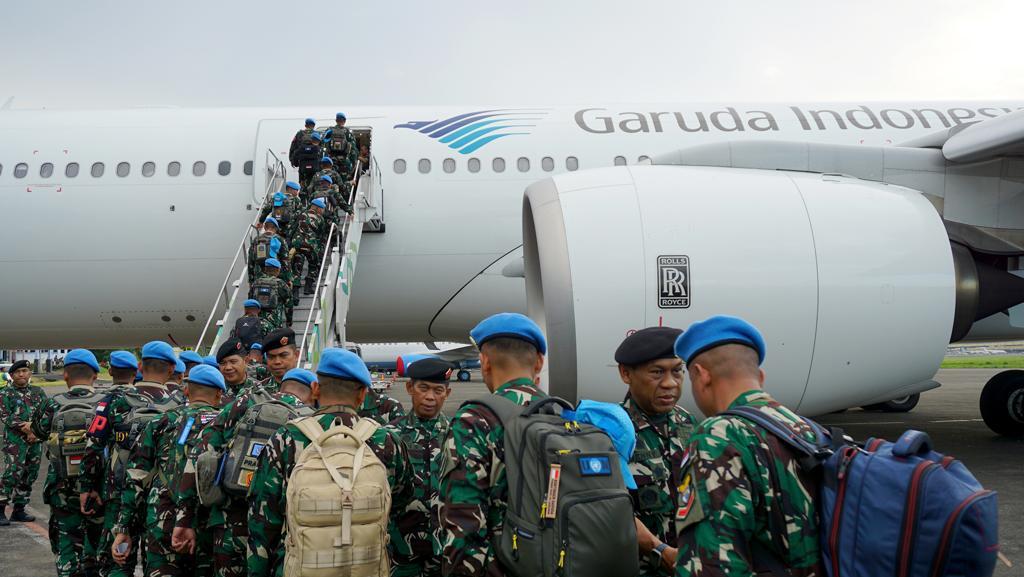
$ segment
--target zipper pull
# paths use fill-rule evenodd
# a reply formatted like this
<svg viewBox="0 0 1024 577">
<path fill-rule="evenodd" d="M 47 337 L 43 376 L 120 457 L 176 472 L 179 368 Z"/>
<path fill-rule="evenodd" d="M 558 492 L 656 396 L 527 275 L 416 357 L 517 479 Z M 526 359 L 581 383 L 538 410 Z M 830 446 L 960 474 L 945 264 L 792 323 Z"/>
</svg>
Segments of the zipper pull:
<svg viewBox="0 0 1024 577">
<path fill-rule="evenodd" d="M 512 551 L 513 557 L 517 562 L 519 558 L 518 545 L 518 539 L 517 530 L 513 528 L 512 543 Z"/>
<path fill-rule="evenodd" d="M 564 568 L 564 564 L 566 552 L 566 547 L 564 543 L 559 555 L 558 568 L 558 572 L 561 573 Z"/>
</svg>

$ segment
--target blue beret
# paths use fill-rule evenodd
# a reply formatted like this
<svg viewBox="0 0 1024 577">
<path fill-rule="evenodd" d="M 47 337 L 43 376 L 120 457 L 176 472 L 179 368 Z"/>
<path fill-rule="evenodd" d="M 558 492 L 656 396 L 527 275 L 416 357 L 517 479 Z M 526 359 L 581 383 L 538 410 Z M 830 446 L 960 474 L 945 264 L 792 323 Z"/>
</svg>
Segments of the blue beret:
<svg viewBox="0 0 1024 577">
<path fill-rule="evenodd" d="M 333 178 L 328 175 L 324 175 L 320 177 L 320 181 L 326 181 L 329 183 L 333 184 Z"/>
<path fill-rule="evenodd" d="M 65 366 L 76 364 L 84 364 L 88 366 L 98 373 L 100 369 L 98 362 L 94 354 L 90 351 L 86 349 L 73 349 L 65 355 L 64 362 Z"/>
<path fill-rule="evenodd" d="M 222 391 L 226 391 L 226 385 L 223 376 L 218 369 L 216 369 L 211 366 L 199 365 L 191 370 L 186 380 L 191 383 L 218 389 Z"/>
<path fill-rule="evenodd" d="M 348 350 L 337 348 L 327 348 L 322 353 L 316 374 L 359 382 L 367 387 L 371 387 L 371 377 L 368 369 L 360 357 Z"/>
<path fill-rule="evenodd" d="M 320 163 L 323 164 L 328 164 L 333 165 L 333 160 L 329 157 L 325 156 L 320 159 Z"/>
<path fill-rule="evenodd" d="M 179 356 L 175 366 L 174 374 L 184 374 L 186 370 L 185 364 Z"/>
<path fill-rule="evenodd" d="M 525 341 L 533 345 L 542 354 L 546 354 L 546 340 L 539 326 L 529 318 L 519 313 L 499 313 L 482 320 L 470 333 L 470 338 L 478 348 L 488 341 L 497 338 L 511 338 Z"/>
<path fill-rule="evenodd" d="M 216 358 L 216 356 L 211 354 L 202 358 L 202 364 L 219 370 L 219 364 Z"/>
<path fill-rule="evenodd" d="M 305 120 L 305 124 L 308 125 L 313 124 L 311 125 L 315 125 L 315 119 L 311 118 L 306 118 Z"/>
<path fill-rule="evenodd" d="M 301 188 L 299 184 L 293 181 L 287 181 L 285 185 L 286 187 L 287 188 L 295 190 L 300 190 L 300 187 Z"/>
<path fill-rule="evenodd" d="M 271 224 L 275 226 L 276 227 L 280 228 L 280 225 L 276 218 L 272 216 L 270 216 L 265 219 L 264 224 Z M 275 200 L 275 205 L 277 202 L 277 200 Z"/>
<path fill-rule="evenodd" d="M 346 120 L 347 118 L 345 114 L 341 112 L 337 112 L 339 113 L 336 113 L 336 120 Z"/>
<path fill-rule="evenodd" d="M 285 198 L 285 193 L 281 192 L 276 192 L 273 197 L 273 206 L 277 207 L 283 205 Z M 272 216 L 267 218 L 273 218 Z M 276 218 L 275 221 L 276 223 Z"/>
<path fill-rule="evenodd" d="M 320 140 L 322 139 L 322 135 L 318 132 L 315 131 L 311 133 L 310 137 L 314 140 Z"/>
<path fill-rule="evenodd" d="M 246 299 L 243 304 L 243 308 L 262 308 L 258 300 L 252 299 Z"/>
<path fill-rule="evenodd" d="M 255 342 L 250 345 L 250 351 L 262 351 L 262 344 L 258 342 Z"/>
<path fill-rule="evenodd" d="M 274 258 L 267 258 L 264 262 L 264 267 L 270 267 L 280 269 L 281 265 L 280 261 Z"/>
<path fill-rule="evenodd" d="M 299 368 L 295 368 L 286 372 L 282 379 L 282 382 L 292 380 L 300 383 L 310 388 L 313 382 L 317 381 L 316 375 L 312 372 L 308 370 Z"/>
<path fill-rule="evenodd" d="M 194 351 L 189 350 L 181 353 L 180 358 L 186 363 L 190 363 L 201 364 L 203 361 L 202 357 Z"/>
<path fill-rule="evenodd" d="M 111 368 L 118 368 L 138 370 L 138 361 L 135 356 L 135 355 L 128 351 L 120 350 L 111 353 L 109 358 Z"/>
<path fill-rule="evenodd" d="M 156 359 L 165 361 L 172 364 L 176 364 L 177 358 L 171 346 L 165 342 L 161 341 L 152 341 L 143 346 L 141 357 L 143 360 L 148 359 Z"/>
<path fill-rule="evenodd" d="M 674 348 L 676 355 L 688 363 L 699 354 L 720 346 L 728 344 L 741 344 L 756 350 L 760 364 L 764 362 L 766 352 L 764 339 L 758 330 L 752 325 L 743 319 L 731 316 L 719 315 L 693 324 L 676 340 Z"/>
<path fill-rule="evenodd" d="M 322 198 L 317 198 L 310 202 L 313 206 L 317 206 L 317 207 L 326 209 L 326 204 Z"/>
</svg>

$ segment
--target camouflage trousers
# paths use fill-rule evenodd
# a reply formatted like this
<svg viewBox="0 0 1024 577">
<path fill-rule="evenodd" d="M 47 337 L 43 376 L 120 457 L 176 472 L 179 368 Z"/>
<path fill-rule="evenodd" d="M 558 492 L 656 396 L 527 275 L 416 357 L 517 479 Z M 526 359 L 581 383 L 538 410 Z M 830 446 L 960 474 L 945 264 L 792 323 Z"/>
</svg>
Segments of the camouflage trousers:
<svg viewBox="0 0 1024 577">
<path fill-rule="evenodd" d="M 260 317 L 266 320 L 269 324 L 275 328 L 285 327 L 285 307 L 280 306 L 276 308 L 268 311 L 260 311 Z"/>
<path fill-rule="evenodd" d="M 113 559 L 111 551 L 115 536 L 112 531 L 121 508 L 118 494 L 114 493 L 105 495 L 104 506 L 105 508 L 102 533 L 97 546 L 97 560 L 101 577 L 133 577 L 140 558 L 143 560 L 143 573 L 145 573 L 145 557 L 139 553 L 139 545 L 142 535 L 141 530 L 132 530 L 129 534 L 134 544 L 124 565 L 118 565 Z"/>
<path fill-rule="evenodd" d="M 308 264 L 308 269 L 305 275 L 306 282 L 315 282 L 318 275 L 323 253 L 323 248 L 317 245 L 313 245 L 311 249 L 307 251 L 297 251 L 292 260 L 292 269 L 295 279 L 303 278 L 303 269 L 304 265 Z M 299 288 L 296 282 L 295 291 Z"/>
<path fill-rule="evenodd" d="M 391 577 L 441 577 L 440 557 L 404 563 L 393 562 L 390 573 Z"/>
<path fill-rule="evenodd" d="M 3 475 L 0 479 L 0 504 L 11 502 L 15 505 L 23 505 L 28 504 L 33 484 L 38 476 L 42 451 L 42 443 L 29 443 L 19 435 L 7 430 L 4 435 L 3 443 Z"/>
<path fill-rule="evenodd" d="M 245 499 L 234 499 L 229 506 L 223 512 L 226 518 L 226 522 L 209 528 L 213 539 L 213 556 L 214 574 L 218 577 L 245 577 L 247 570 L 248 508 Z"/>
<path fill-rule="evenodd" d="M 87 518 L 76 508 L 51 506 L 49 525 L 49 536 L 52 552 L 55 556 L 58 577 L 92 577 L 100 574 L 96 556 L 96 548 L 103 527 L 101 518 Z"/>
<path fill-rule="evenodd" d="M 212 577 L 211 545 L 208 531 L 196 531 L 198 543 L 194 554 L 179 554 L 172 549 L 171 542 L 175 518 L 175 509 L 170 494 L 162 489 L 152 488 L 147 500 L 145 540 L 146 548 L 145 555 L 146 577 Z"/>
</svg>

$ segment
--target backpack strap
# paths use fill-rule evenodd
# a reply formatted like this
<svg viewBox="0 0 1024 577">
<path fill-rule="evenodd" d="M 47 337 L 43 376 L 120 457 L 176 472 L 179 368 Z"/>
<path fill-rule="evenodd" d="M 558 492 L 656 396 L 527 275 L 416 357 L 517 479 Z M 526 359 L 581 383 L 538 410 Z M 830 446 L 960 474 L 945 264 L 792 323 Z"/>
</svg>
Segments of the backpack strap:
<svg viewBox="0 0 1024 577">
<path fill-rule="evenodd" d="M 487 409 L 498 418 L 499 422 L 503 425 L 521 414 L 523 410 L 523 407 L 506 398 L 492 394 L 488 394 L 463 402 L 459 408 L 460 410 L 468 405 L 475 404 L 481 405 Z"/>
<path fill-rule="evenodd" d="M 814 431 L 816 439 L 814 443 L 810 442 L 787 427 L 774 418 L 752 407 L 742 406 L 723 411 L 720 415 L 727 415 L 739 417 L 752 422 L 772 434 L 800 455 L 799 462 L 801 469 L 808 471 L 815 469 L 832 454 L 831 441 L 820 425 L 809 419 L 800 418 Z"/>
</svg>

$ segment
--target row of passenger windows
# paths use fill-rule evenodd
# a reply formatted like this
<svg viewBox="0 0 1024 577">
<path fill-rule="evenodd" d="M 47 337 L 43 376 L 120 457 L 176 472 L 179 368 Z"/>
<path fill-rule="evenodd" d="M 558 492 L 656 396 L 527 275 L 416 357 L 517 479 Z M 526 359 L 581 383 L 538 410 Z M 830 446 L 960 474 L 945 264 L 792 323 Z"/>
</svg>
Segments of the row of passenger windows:
<svg viewBox="0 0 1024 577">
<path fill-rule="evenodd" d="M 491 160 L 491 170 L 496 173 L 503 173 L 506 169 L 506 159 L 497 156 Z M 529 172 L 531 168 L 531 160 L 526 157 L 520 157 L 515 161 L 516 169 L 520 172 Z M 480 171 L 482 166 L 481 160 L 477 158 L 469 158 L 466 162 L 466 170 L 471 173 L 476 173 Z M 417 161 L 417 170 L 424 175 L 432 171 L 432 163 L 430 159 L 423 158 Z M 453 173 L 457 170 L 456 160 L 452 158 L 444 158 L 441 167 L 444 173 Z M 541 169 L 546 172 L 552 172 L 555 168 L 555 160 L 551 157 L 543 157 L 540 163 Z M 398 174 L 404 174 L 407 169 L 406 159 L 396 159 L 393 164 L 393 171 Z M 579 169 L 579 162 L 576 157 L 570 156 L 565 159 L 565 169 L 569 171 L 575 171 Z M 617 156 L 613 159 L 614 165 L 618 166 L 628 164 L 625 156 Z M 640 156 L 637 162 L 643 162 L 650 159 L 646 156 Z"/>
<path fill-rule="evenodd" d="M 68 178 L 74 178 L 79 175 L 81 168 L 78 162 L 72 162 L 65 165 L 64 170 L 64 176 Z M 156 162 L 148 161 L 141 164 L 141 173 L 143 177 L 153 177 L 157 172 Z M 55 168 L 54 163 L 46 162 L 39 166 L 39 177 L 47 179 L 53 176 Z M 102 177 L 106 171 L 106 165 L 102 162 L 94 162 L 89 169 L 89 174 L 95 178 Z M 129 162 L 121 162 L 116 164 L 114 171 L 118 177 L 128 177 L 131 173 L 131 166 Z M 203 161 L 197 161 L 192 164 L 191 172 L 193 176 L 201 177 L 207 173 L 207 164 Z M 167 176 L 176 177 L 181 174 L 182 164 L 177 161 L 172 161 L 167 164 L 166 171 Z M 29 172 L 29 167 L 27 163 L 19 163 L 14 166 L 13 175 L 17 179 L 25 178 Z M 229 176 L 232 169 L 231 161 L 220 161 L 217 166 L 217 173 L 222 176 Z M 253 161 L 246 161 L 243 165 L 243 171 L 245 175 L 252 175 L 253 167 Z M 0 176 L 3 171 L 3 165 L 0 163 Z"/>
</svg>

